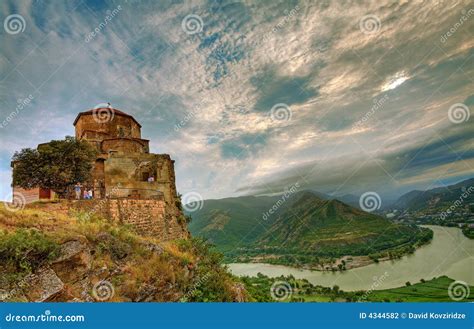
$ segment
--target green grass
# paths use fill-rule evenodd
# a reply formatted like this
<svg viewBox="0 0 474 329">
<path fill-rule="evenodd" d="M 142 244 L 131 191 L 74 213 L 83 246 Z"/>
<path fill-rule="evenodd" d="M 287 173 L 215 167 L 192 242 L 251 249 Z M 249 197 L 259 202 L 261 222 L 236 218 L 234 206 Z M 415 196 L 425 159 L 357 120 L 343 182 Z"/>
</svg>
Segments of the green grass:
<svg viewBox="0 0 474 329">
<path fill-rule="evenodd" d="M 107 279 L 114 283 L 115 295 L 111 301 L 132 301 L 139 297 L 144 287 L 154 293 L 148 297 L 153 301 L 228 302 L 234 301 L 237 297 L 246 299 L 246 292 L 239 289 L 240 285 L 238 278 L 233 277 L 222 264 L 222 256 L 206 243 L 199 239 L 163 241 L 155 237 L 138 235 L 127 227 L 93 214 L 86 219 L 83 212 L 73 212 L 69 215 L 64 215 L 44 207 L 40 210 L 34 208 L 11 212 L 0 203 L 0 289 L 7 292 L 16 291 L 25 276 L 36 271 L 42 266 L 50 266 L 61 253 L 62 244 L 75 239 L 86 245 L 91 255 L 90 268 L 86 276 L 92 283 L 103 279 L 102 274 L 106 268 L 108 275 Z M 67 294 L 61 295 L 57 301 L 69 301 L 75 298 L 82 300 L 84 288 L 80 281 L 68 281 L 67 273 L 77 271 L 75 261 L 63 263 L 71 266 L 53 268 L 57 275 L 62 278 L 67 289 Z M 16 301 L 17 295 L 7 296 L 6 301 Z M 27 301 L 26 297 L 19 293 L 19 301 Z"/>
<path fill-rule="evenodd" d="M 22 228 L 12 233 L 5 231 L 0 231 L 0 275 L 0 285 L 3 287 L 11 285 L 13 281 L 18 280 L 31 273 L 42 264 L 57 256 L 59 247 L 54 241 L 39 231 L 33 230 L 27 230 Z"/>
<path fill-rule="evenodd" d="M 225 255 L 228 262 L 240 262 L 251 261 L 252 257 L 266 257 L 265 262 L 286 265 L 297 265 L 302 264 L 316 266 L 319 262 L 327 263 L 329 259 L 349 255 L 355 256 L 369 255 L 374 259 L 384 257 L 397 258 L 404 254 L 414 251 L 416 247 L 431 240 L 433 232 L 413 226 L 395 224 L 382 217 L 362 211 L 336 200 L 323 200 L 309 191 L 298 192 L 281 204 L 275 212 L 263 219 L 264 215 L 278 202 L 279 197 L 242 197 L 205 201 L 203 209 L 192 214 L 193 220 L 189 226 L 191 233 L 209 240 Z"/>
<path fill-rule="evenodd" d="M 453 280 L 446 276 L 444 276 L 428 281 L 419 283 L 408 286 L 398 288 L 383 290 L 378 290 L 371 292 L 366 300 L 376 302 L 386 301 L 411 302 L 450 302 L 452 301 L 448 294 L 448 289 Z M 462 301 L 467 302 L 474 302 L 474 286 L 469 286 L 471 295 Z"/>
<path fill-rule="evenodd" d="M 407 286 L 384 290 L 362 291 L 348 292 L 340 290 L 338 286 L 330 287 L 314 286 L 305 279 L 296 279 L 292 276 L 272 278 L 266 276 L 259 273 L 257 277 L 241 277 L 242 280 L 253 301 L 262 302 L 330 302 L 338 301 L 345 302 L 456 302 L 449 297 L 448 291 L 451 284 L 455 281 L 448 277 L 444 276 L 427 281 Z M 271 291 L 272 284 L 277 284 L 277 282 L 284 282 L 291 287 L 291 292 L 288 297 L 281 300 L 276 300 L 272 298 Z M 469 289 L 471 294 L 459 301 L 463 302 L 473 302 L 474 298 L 473 293 L 474 287 L 470 285 Z"/>
<path fill-rule="evenodd" d="M 276 200 L 274 197 L 256 197 L 251 196 L 245 197 L 229 198 L 217 200 L 205 200 L 203 209 L 190 213 L 192 220 L 188 226 L 193 236 L 199 236 L 209 240 L 211 243 L 215 244 L 220 251 L 228 252 L 234 249 L 238 245 L 247 245 L 254 242 L 257 239 L 265 232 L 265 227 L 268 228 L 270 223 L 262 219 L 264 213 L 273 205 Z"/>
</svg>

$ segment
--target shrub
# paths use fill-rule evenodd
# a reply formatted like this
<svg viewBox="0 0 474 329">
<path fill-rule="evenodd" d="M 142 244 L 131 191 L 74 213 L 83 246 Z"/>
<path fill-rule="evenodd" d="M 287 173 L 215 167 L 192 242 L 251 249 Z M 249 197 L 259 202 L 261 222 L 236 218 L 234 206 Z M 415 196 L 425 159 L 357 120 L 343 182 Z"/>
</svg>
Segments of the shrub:
<svg viewBox="0 0 474 329">
<path fill-rule="evenodd" d="M 116 238 L 110 236 L 106 238 L 105 237 L 104 241 L 99 242 L 98 246 L 98 250 L 102 253 L 106 252 L 111 255 L 112 259 L 117 260 L 125 258 L 131 251 L 131 247 L 127 244 Z"/>
<path fill-rule="evenodd" d="M 192 252 L 197 255 L 199 260 L 199 265 L 196 270 L 196 276 L 187 296 L 187 300 L 196 302 L 217 301 L 233 301 L 233 295 L 231 289 L 233 283 L 232 278 L 227 271 L 222 265 L 223 256 L 215 251 L 214 248 L 202 239 L 193 238 L 189 240 L 181 240 L 178 245 L 183 252 Z"/>
<path fill-rule="evenodd" d="M 57 256 L 59 247 L 56 243 L 42 233 L 36 230 L 30 230 L 20 229 L 13 233 L 0 233 L 0 260 L 4 265 L 15 268 L 19 276 L 27 275 L 35 270 L 43 263 Z"/>
</svg>

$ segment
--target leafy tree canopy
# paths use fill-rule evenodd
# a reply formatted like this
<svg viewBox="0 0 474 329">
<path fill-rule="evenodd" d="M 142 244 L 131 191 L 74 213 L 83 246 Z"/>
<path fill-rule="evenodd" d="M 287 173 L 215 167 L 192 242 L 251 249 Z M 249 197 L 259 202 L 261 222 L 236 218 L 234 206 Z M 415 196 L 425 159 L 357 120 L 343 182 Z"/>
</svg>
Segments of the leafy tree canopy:
<svg viewBox="0 0 474 329">
<path fill-rule="evenodd" d="M 28 189 L 38 187 L 51 189 L 57 193 L 62 194 L 66 191 L 67 187 L 79 182 L 84 182 L 90 179 L 91 176 L 92 166 L 96 156 L 96 151 L 88 142 L 77 140 L 73 137 L 68 136 L 63 140 L 53 140 L 48 143 L 42 144 L 36 149 L 27 148 L 15 153 L 12 159 L 14 163 L 13 176 L 13 185 Z"/>
</svg>

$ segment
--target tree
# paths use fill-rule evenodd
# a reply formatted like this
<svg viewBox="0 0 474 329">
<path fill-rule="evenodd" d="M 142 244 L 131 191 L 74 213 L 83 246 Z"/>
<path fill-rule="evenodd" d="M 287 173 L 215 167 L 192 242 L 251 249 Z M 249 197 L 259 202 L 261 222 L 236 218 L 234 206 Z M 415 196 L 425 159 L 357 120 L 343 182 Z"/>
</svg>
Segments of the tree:
<svg viewBox="0 0 474 329">
<path fill-rule="evenodd" d="M 96 151 L 88 142 L 77 140 L 75 138 L 67 136 L 64 140 L 53 140 L 47 144 L 42 144 L 36 149 L 27 148 L 15 153 L 12 160 L 14 164 L 13 175 L 13 185 L 28 189 L 38 187 L 52 190 L 61 195 L 65 193 L 68 186 L 72 186 L 77 182 L 87 182 L 91 177 L 92 166 L 96 156 Z"/>
</svg>

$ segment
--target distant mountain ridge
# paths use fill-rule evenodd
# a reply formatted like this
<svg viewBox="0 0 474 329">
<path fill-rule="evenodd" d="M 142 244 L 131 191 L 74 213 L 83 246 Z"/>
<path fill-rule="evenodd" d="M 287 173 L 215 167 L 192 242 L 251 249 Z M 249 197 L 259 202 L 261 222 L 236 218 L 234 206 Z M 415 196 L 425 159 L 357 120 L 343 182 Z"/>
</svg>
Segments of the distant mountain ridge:
<svg viewBox="0 0 474 329">
<path fill-rule="evenodd" d="M 202 209 L 192 213 L 192 219 L 189 228 L 193 235 L 204 237 L 214 244 L 230 259 L 245 257 L 258 258 L 264 261 L 270 258 L 284 260 L 290 262 L 295 258 L 304 263 L 312 261 L 318 257 L 329 258 L 347 255 L 366 255 L 416 242 L 426 232 L 417 228 L 393 223 L 380 216 L 368 213 L 337 200 L 323 200 L 312 191 L 299 191 L 281 203 L 281 196 L 263 197 L 248 196 L 205 201 Z M 264 214 L 273 209 L 272 213 L 266 220 Z"/>
<path fill-rule="evenodd" d="M 359 196 L 352 194 L 346 194 L 335 198 L 338 200 L 353 207 L 360 208 L 359 202 L 360 196 Z"/>
<path fill-rule="evenodd" d="M 414 190 L 403 195 L 391 206 L 391 208 L 409 211 L 416 211 L 432 209 L 439 207 L 449 206 L 458 199 L 463 198 L 463 202 L 465 204 L 474 202 L 474 178 L 472 178 L 444 187 L 439 187 L 427 190 L 426 191 Z M 461 196 L 466 194 L 466 198 Z"/>
</svg>

